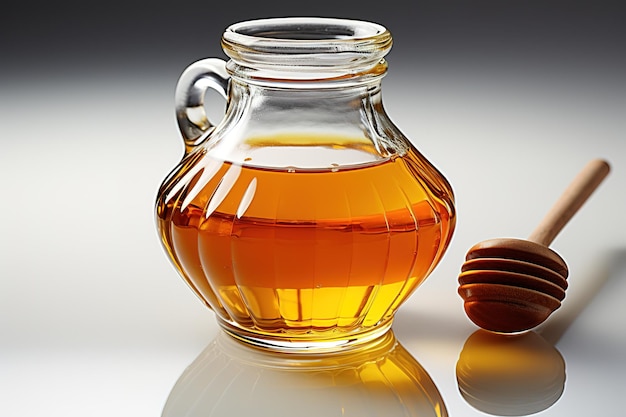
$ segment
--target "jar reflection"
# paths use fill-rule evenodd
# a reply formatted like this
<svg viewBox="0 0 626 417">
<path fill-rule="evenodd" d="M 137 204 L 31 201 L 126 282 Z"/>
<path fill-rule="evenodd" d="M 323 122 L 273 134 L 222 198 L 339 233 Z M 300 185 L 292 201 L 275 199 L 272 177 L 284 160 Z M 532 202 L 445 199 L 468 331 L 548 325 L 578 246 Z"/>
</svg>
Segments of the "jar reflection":
<svg viewBox="0 0 626 417">
<path fill-rule="evenodd" d="M 555 347 L 538 334 L 532 331 L 513 335 L 498 334 L 479 329 L 468 338 L 460 354 L 456 368 L 457 381 L 459 390 L 465 400 L 476 409 L 492 415 L 520 416 L 533 414 L 544 410 L 556 403 L 563 393 L 565 381 L 565 363 L 561 355 Z"/>
<path fill-rule="evenodd" d="M 320 355 L 278 353 L 245 345 L 221 332 L 183 373 L 170 393 L 161 417 L 185 416 L 189 417 L 200 416 L 266 415 L 277 416 L 376 416 L 387 415 L 418 416 L 448 416 L 442 396 L 429 375 L 396 339 L 390 330 L 385 335 L 354 350 L 337 352 Z"/>
</svg>

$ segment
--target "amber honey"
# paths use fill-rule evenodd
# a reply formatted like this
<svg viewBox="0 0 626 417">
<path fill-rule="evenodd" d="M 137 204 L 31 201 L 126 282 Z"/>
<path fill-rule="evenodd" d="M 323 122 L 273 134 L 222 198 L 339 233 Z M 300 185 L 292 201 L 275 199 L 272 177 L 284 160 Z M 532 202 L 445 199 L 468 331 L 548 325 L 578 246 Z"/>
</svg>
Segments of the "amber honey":
<svg viewBox="0 0 626 417">
<path fill-rule="evenodd" d="M 295 340 L 323 340 L 365 332 L 390 321 L 398 307 L 428 275 L 440 259 L 449 242 L 455 220 L 450 189 L 438 180 L 429 180 L 420 155 L 410 151 L 403 156 L 361 165 L 323 169 L 270 169 L 217 160 L 203 154 L 192 155 L 164 183 L 157 206 L 157 215 L 163 243 L 180 272 L 192 288 L 215 312 L 223 322 L 261 337 L 286 337 Z"/>
</svg>

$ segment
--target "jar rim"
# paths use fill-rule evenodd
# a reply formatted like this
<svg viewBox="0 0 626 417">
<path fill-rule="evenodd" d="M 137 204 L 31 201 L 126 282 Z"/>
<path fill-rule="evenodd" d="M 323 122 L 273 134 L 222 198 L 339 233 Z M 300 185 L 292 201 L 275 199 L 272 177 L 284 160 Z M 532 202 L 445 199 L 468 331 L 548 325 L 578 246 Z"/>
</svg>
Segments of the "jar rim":
<svg viewBox="0 0 626 417">
<path fill-rule="evenodd" d="M 252 20 L 233 24 L 226 29 L 222 37 L 222 45 L 225 53 L 232 59 L 240 63 L 255 64 L 267 64 L 272 63 L 292 66 L 317 66 L 321 67 L 334 66 L 348 66 L 353 67 L 376 63 L 387 54 L 392 44 L 391 34 L 384 26 L 371 22 L 347 19 L 314 17 L 283 17 Z M 316 62 L 311 60 L 317 58 Z"/>
</svg>

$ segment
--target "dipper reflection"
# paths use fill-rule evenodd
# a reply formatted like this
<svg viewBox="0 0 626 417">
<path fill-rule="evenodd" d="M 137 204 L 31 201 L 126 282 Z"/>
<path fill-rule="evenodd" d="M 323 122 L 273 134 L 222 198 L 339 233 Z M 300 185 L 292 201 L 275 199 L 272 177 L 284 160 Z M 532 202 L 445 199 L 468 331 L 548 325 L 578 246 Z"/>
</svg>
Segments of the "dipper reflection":
<svg viewBox="0 0 626 417">
<path fill-rule="evenodd" d="M 459 390 L 467 402 L 478 410 L 494 415 L 519 416 L 532 414 L 546 409 L 554 404 L 562 395 L 565 382 L 565 363 L 561 355 L 555 347 L 533 331 L 514 335 L 496 334 L 481 329 L 472 334 L 466 341 L 457 363 L 456 372 Z"/>
<path fill-rule="evenodd" d="M 420 416 L 448 416 L 441 394 L 428 374 L 397 340 L 390 330 L 383 336 L 363 346 L 347 352 L 326 353 L 321 355 L 277 353 L 248 346 L 221 332 L 183 373 L 170 393 L 161 417 L 229 416 L 240 415 L 303 416 L 381 416 L 385 415 Z"/>
</svg>

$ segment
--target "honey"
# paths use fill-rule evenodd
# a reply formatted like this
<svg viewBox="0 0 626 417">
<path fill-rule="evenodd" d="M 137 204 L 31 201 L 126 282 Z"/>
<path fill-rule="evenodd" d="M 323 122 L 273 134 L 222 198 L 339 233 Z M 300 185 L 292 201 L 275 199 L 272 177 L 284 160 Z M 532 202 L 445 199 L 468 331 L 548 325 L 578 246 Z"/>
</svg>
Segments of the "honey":
<svg viewBox="0 0 626 417">
<path fill-rule="evenodd" d="M 180 273 L 199 297 L 213 309 L 222 323 L 229 327 L 244 330 L 253 337 L 324 341 L 345 337 L 354 337 L 390 323 L 396 310 L 429 274 L 439 261 L 448 245 L 455 223 L 452 194 L 447 183 L 434 176 L 419 153 L 410 148 L 406 154 L 364 164 L 313 169 L 254 167 L 254 159 L 238 163 L 221 160 L 201 151 L 190 154 L 163 184 L 157 203 L 157 218 L 162 242 Z"/>
</svg>

